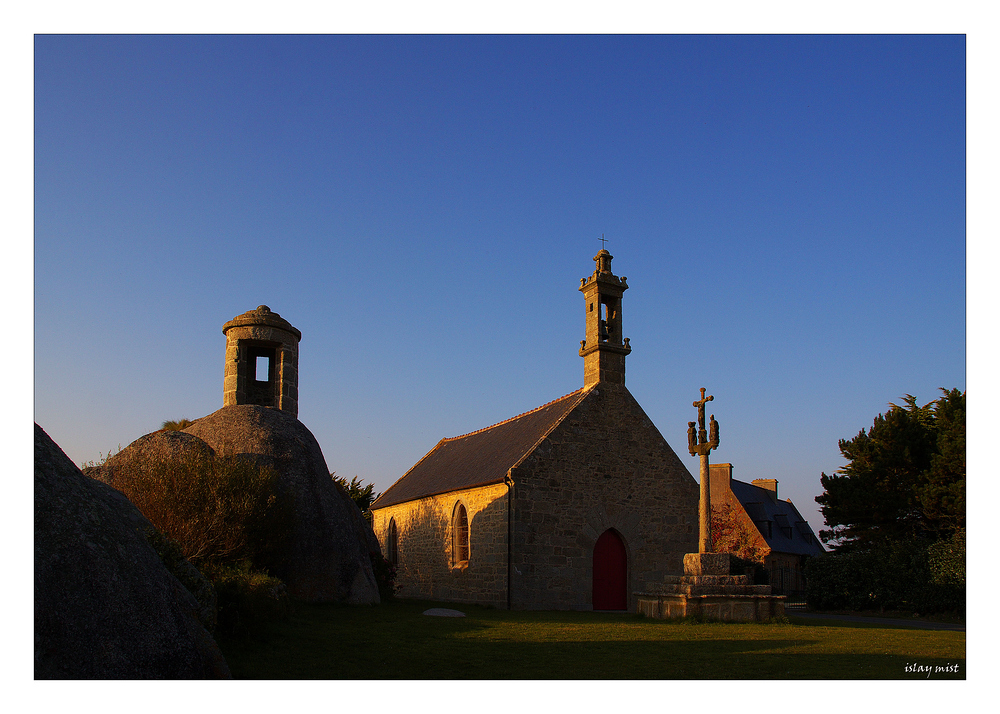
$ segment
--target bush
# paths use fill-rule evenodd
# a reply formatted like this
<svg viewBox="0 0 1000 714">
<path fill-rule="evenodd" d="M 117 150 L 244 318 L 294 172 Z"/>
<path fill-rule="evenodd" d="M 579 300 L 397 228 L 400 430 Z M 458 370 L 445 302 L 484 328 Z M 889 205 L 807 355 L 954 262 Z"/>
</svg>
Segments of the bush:
<svg viewBox="0 0 1000 714">
<path fill-rule="evenodd" d="M 153 548 L 168 571 L 194 596 L 198 603 L 198 617 L 203 626 L 211 633 L 215 631 L 217 623 L 217 596 L 213 585 L 208 578 L 185 558 L 179 544 L 150 527 L 145 533 L 146 542 Z"/>
<path fill-rule="evenodd" d="M 742 558 L 730 553 L 730 573 L 733 575 L 748 575 L 753 585 L 766 585 L 770 584 L 769 575 L 768 571 L 764 568 L 763 564 L 755 560 Z"/>
<path fill-rule="evenodd" d="M 395 584 L 397 573 L 397 569 L 379 552 L 371 553 L 371 561 L 374 574 L 379 591 L 380 599 L 383 601 L 393 599 L 398 588 Z"/>
<path fill-rule="evenodd" d="M 922 613 L 947 612 L 965 614 L 965 583 L 954 578 L 949 581 L 934 574 L 936 567 L 942 572 L 954 572 L 955 549 L 942 546 L 946 541 L 932 544 L 920 538 L 887 543 L 868 549 L 826 554 L 809 559 L 806 565 L 806 600 L 811 608 L 821 610 L 846 610 L 867 611 L 901 610 Z M 932 566 L 935 557 L 942 566 Z M 961 560 L 964 568 L 964 551 Z"/>
<path fill-rule="evenodd" d="M 168 459 L 157 459 L 139 452 L 115 463 L 115 486 L 125 494 L 161 534 L 178 543 L 185 557 L 197 566 L 229 564 L 246 560 L 259 569 L 266 568 L 278 543 L 287 535 L 291 521 L 291 501 L 279 484 L 275 470 L 238 456 L 215 456 L 208 453 L 190 452 Z"/>
<path fill-rule="evenodd" d="M 270 576 L 266 572 L 255 570 L 247 560 L 235 564 L 223 566 L 206 566 L 206 573 L 214 585 L 217 597 L 217 628 L 223 633 L 232 636 L 246 636 L 264 624 L 287 619 L 291 606 L 284 583 L 280 579 Z"/>
<path fill-rule="evenodd" d="M 374 492 L 374 484 L 364 485 L 358 476 L 353 477 L 349 483 L 344 477 L 337 476 L 335 472 L 330 472 L 331 478 L 341 491 L 351 499 L 358 507 L 369 526 L 372 524 L 371 504 L 381 495 Z"/>
<path fill-rule="evenodd" d="M 929 547 L 928 554 L 928 562 L 931 572 L 932 582 L 940 585 L 965 586 L 965 529 L 959 529 L 950 539 L 938 541 Z"/>
<path fill-rule="evenodd" d="M 276 561 L 275 554 L 290 531 L 292 515 L 291 497 L 279 484 L 276 471 L 249 458 L 191 451 L 163 459 L 139 452 L 117 457 L 114 466 L 114 483 L 155 527 L 157 534 L 148 536 L 164 563 L 200 601 L 205 627 L 231 635 L 246 635 L 254 626 L 287 616 L 289 605 L 284 583 L 267 572 Z"/>
</svg>

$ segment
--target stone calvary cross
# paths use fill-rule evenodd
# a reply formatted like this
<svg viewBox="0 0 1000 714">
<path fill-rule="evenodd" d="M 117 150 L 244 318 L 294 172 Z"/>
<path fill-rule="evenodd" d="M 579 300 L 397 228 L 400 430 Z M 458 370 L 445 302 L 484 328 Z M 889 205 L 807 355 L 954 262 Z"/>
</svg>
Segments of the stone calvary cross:
<svg viewBox="0 0 1000 714">
<path fill-rule="evenodd" d="M 700 489 L 699 512 L 699 553 L 712 553 L 712 543 L 710 525 L 711 502 L 710 497 L 709 452 L 719 446 L 719 425 L 712 414 L 710 418 L 710 427 L 706 430 L 705 417 L 705 403 L 714 400 L 714 396 L 705 396 L 706 388 L 700 388 L 701 399 L 694 401 L 692 405 L 698 409 L 698 428 L 696 433 L 695 422 L 689 422 L 688 434 L 689 454 L 700 456 Z"/>
</svg>

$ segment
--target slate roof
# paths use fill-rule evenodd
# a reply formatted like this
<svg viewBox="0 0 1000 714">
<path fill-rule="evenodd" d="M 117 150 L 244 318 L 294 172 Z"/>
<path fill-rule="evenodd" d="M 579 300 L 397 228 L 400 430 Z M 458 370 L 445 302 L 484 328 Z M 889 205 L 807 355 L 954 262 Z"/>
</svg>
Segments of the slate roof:
<svg viewBox="0 0 1000 714">
<path fill-rule="evenodd" d="M 733 493 L 757 527 L 768 546 L 775 552 L 812 555 L 825 552 L 809 525 L 790 501 L 773 501 L 770 491 L 755 485 L 732 479 L 729 484 Z M 771 534 L 768 536 L 767 521 L 771 521 Z"/>
<path fill-rule="evenodd" d="M 509 470 L 525 457 L 583 400 L 592 388 L 584 388 L 510 419 L 462 436 L 442 439 L 435 447 L 379 497 L 371 506 L 373 510 L 425 497 L 453 491 L 502 482 Z"/>
</svg>

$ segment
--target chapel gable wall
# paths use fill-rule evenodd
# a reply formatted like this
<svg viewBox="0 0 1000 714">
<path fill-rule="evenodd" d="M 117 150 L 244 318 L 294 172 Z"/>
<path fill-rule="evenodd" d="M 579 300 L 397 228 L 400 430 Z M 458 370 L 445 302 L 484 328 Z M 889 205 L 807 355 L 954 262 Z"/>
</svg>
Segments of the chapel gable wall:
<svg viewBox="0 0 1000 714">
<path fill-rule="evenodd" d="M 565 609 L 586 610 L 592 608 L 593 548 L 599 536 L 610 527 L 616 530 L 625 542 L 629 565 L 629 610 L 636 611 L 633 593 L 683 571 L 683 554 L 697 550 L 699 486 L 624 385 L 602 383 L 582 401 L 512 473 L 514 488 L 512 607 L 527 609 Z"/>
</svg>

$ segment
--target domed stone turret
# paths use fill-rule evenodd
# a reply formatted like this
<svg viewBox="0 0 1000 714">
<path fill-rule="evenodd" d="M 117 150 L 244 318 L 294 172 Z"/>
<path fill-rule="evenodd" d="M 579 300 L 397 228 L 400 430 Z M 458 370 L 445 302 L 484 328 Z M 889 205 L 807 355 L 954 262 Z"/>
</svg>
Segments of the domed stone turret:
<svg viewBox="0 0 1000 714">
<path fill-rule="evenodd" d="M 298 346 L 302 333 L 264 304 L 232 319 L 222 327 L 227 339 L 224 387 L 224 406 L 244 404 L 273 407 L 297 416 L 298 402 L 297 374 Z"/>
</svg>

